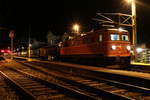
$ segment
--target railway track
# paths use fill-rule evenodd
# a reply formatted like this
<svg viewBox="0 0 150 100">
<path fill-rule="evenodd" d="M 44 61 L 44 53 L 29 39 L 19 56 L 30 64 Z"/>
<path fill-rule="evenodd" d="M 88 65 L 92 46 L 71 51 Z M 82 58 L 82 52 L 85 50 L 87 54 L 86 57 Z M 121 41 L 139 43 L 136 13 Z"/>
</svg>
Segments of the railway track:
<svg viewBox="0 0 150 100">
<path fill-rule="evenodd" d="M 19 94 L 20 93 L 17 93 L 15 88 L 11 87 L 10 84 L 7 83 L 1 75 L 0 78 L 0 100 L 26 100 L 22 98 Z"/>
<path fill-rule="evenodd" d="M 93 94 L 94 92 L 95 98 L 96 96 L 95 94 L 100 95 L 105 98 L 105 97 L 109 96 L 111 98 L 116 98 L 113 100 L 147 100 L 145 99 L 149 100 L 150 98 L 150 89 L 140 87 L 128 84 L 126 84 L 114 81 L 104 79 L 98 80 L 93 79 L 88 77 L 73 75 L 73 73 L 68 73 L 68 71 L 64 72 L 60 71 L 62 72 L 51 70 L 50 72 L 49 70 L 44 68 L 40 66 L 36 66 L 39 64 L 27 63 L 22 63 L 25 65 L 32 68 L 33 69 L 43 73 L 49 77 L 53 77 L 57 79 L 63 81 L 68 83 L 66 84 L 72 84 L 72 86 L 74 86 L 78 85 L 79 88 L 90 92 L 91 90 Z M 99 98 L 98 96 L 97 98 Z"/>
<path fill-rule="evenodd" d="M 90 96 L 83 93 L 81 93 L 74 91 L 74 90 L 67 87 L 65 87 L 59 84 L 53 79 L 51 78 L 51 82 L 41 79 L 45 77 L 39 76 L 41 77 L 38 77 L 34 76 L 28 73 L 29 74 L 25 73 L 25 72 L 10 68 L 5 68 L 4 70 L 0 71 L 1 75 L 11 84 L 15 87 L 27 97 L 27 100 L 77 100 L 84 99 L 89 100 L 93 100 L 96 98 L 93 98 Z M 53 80 L 53 83 L 52 81 Z M 54 82 L 55 81 L 55 84 Z"/>
</svg>

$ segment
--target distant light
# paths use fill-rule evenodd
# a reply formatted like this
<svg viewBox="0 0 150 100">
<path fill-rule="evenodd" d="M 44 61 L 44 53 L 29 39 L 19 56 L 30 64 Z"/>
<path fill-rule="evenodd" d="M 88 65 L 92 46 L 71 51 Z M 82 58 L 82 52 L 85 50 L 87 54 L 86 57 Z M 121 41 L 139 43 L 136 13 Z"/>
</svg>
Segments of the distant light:
<svg viewBox="0 0 150 100">
<path fill-rule="evenodd" d="M 131 0 L 126 0 L 127 3 L 131 3 L 133 1 Z"/>
<path fill-rule="evenodd" d="M 19 48 L 17 48 L 17 51 L 19 51 Z"/>
<path fill-rule="evenodd" d="M 2 53 L 6 52 L 4 51 L 6 50 L 1 50 Z"/>
<path fill-rule="evenodd" d="M 121 32 L 125 30 L 124 29 L 120 27 L 118 30 Z"/>
<path fill-rule="evenodd" d="M 6 53 L 11 53 L 11 51 L 10 50 L 6 50 Z"/>
<path fill-rule="evenodd" d="M 29 47 L 32 47 L 32 44 L 29 44 Z"/>
<path fill-rule="evenodd" d="M 28 54 L 25 52 L 21 52 L 22 55 Z"/>
<path fill-rule="evenodd" d="M 23 49 L 24 49 L 24 47 L 20 47 Z"/>
<path fill-rule="evenodd" d="M 137 53 L 139 53 L 143 51 L 143 49 L 142 48 L 138 48 L 136 49 Z"/>
<path fill-rule="evenodd" d="M 79 31 L 79 25 L 77 24 L 76 23 L 73 27 L 74 30 L 77 34 Z"/>
<path fill-rule="evenodd" d="M 2 49 L 0 52 L 3 53 L 10 53 L 12 52 L 8 49 Z"/>
<path fill-rule="evenodd" d="M 57 45 L 60 47 L 62 47 L 62 42 L 61 42 Z"/>
</svg>

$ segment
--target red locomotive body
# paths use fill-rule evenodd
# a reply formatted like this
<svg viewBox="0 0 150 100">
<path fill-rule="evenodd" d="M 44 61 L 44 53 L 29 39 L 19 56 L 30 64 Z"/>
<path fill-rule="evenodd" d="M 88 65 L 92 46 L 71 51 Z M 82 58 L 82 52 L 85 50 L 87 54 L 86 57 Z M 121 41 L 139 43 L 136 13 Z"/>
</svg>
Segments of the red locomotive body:
<svg viewBox="0 0 150 100">
<path fill-rule="evenodd" d="M 108 63 L 117 63 L 115 62 L 129 63 L 130 59 L 130 48 L 131 50 L 130 43 L 129 35 L 128 31 L 124 30 L 114 29 L 102 29 L 104 30 L 99 30 L 92 32 L 88 32 L 86 35 L 82 36 L 77 36 L 70 40 L 68 40 L 62 43 L 62 45 L 60 49 L 60 58 L 63 59 L 67 60 L 69 61 L 73 59 L 75 61 L 81 62 L 82 61 L 88 63 L 95 63 L 99 62 Z"/>
</svg>

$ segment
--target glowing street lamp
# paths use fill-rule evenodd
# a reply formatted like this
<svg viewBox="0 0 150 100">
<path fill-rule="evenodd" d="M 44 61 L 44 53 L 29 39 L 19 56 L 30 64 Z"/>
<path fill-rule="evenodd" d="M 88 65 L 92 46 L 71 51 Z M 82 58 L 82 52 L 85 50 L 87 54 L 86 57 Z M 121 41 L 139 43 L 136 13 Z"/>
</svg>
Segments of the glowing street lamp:
<svg viewBox="0 0 150 100">
<path fill-rule="evenodd" d="M 74 29 L 75 33 L 79 33 L 79 26 L 80 25 L 76 24 L 73 26 L 73 31 Z"/>
<path fill-rule="evenodd" d="M 131 3 L 133 1 L 131 0 L 125 0 L 129 3 Z"/>
</svg>

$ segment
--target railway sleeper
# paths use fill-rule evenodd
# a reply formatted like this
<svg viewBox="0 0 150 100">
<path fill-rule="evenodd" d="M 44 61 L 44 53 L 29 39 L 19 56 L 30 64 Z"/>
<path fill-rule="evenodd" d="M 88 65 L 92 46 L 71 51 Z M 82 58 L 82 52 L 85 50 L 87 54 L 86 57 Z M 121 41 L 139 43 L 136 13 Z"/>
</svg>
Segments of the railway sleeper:
<svg viewBox="0 0 150 100">
<path fill-rule="evenodd" d="M 130 97 L 141 96 L 141 94 L 139 93 L 131 92 L 127 92 L 123 95 L 125 95 Z"/>
<path fill-rule="evenodd" d="M 45 88 L 45 86 L 40 86 L 36 85 L 38 86 L 34 85 L 36 86 L 22 86 L 27 89 L 28 89 L 41 88 Z"/>
<path fill-rule="evenodd" d="M 39 96 L 38 99 L 40 99 L 43 100 L 45 98 L 45 100 L 59 100 L 60 99 L 63 100 L 63 98 L 66 98 L 66 96 L 62 94 L 53 95 L 53 96 L 46 96 L 44 95 L 44 96 Z M 66 100 L 64 99 L 64 100 Z"/>
<path fill-rule="evenodd" d="M 45 88 L 34 88 L 33 90 L 33 88 L 29 90 L 34 91 L 46 91 L 51 89 Z"/>
<path fill-rule="evenodd" d="M 57 91 L 58 92 L 54 91 L 56 92 L 46 91 L 30 91 L 35 95 L 40 95 L 38 94 L 43 95 L 48 95 L 61 94 Z"/>
<path fill-rule="evenodd" d="M 32 90 L 32 94 L 37 97 L 43 95 L 48 95 L 48 93 L 41 92 L 37 91 L 39 92 L 33 92 Z M 31 91 L 30 90 L 30 92 L 31 92 Z"/>
<path fill-rule="evenodd" d="M 124 89 L 114 88 L 116 89 L 110 91 L 113 93 L 124 93 L 128 91 Z"/>
<path fill-rule="evenodd" d="M 39 86 L 37 85 L 41 86 L 39 84 L 30 82 L 29 83 L 25 82 L 27 83 L 18 82 L 20 85 L 25 87 L 26 86 L 31 87 L 29 86 L 33 87 L 31 86 L 35 87 L 33 86 Z"/>
</svg>

